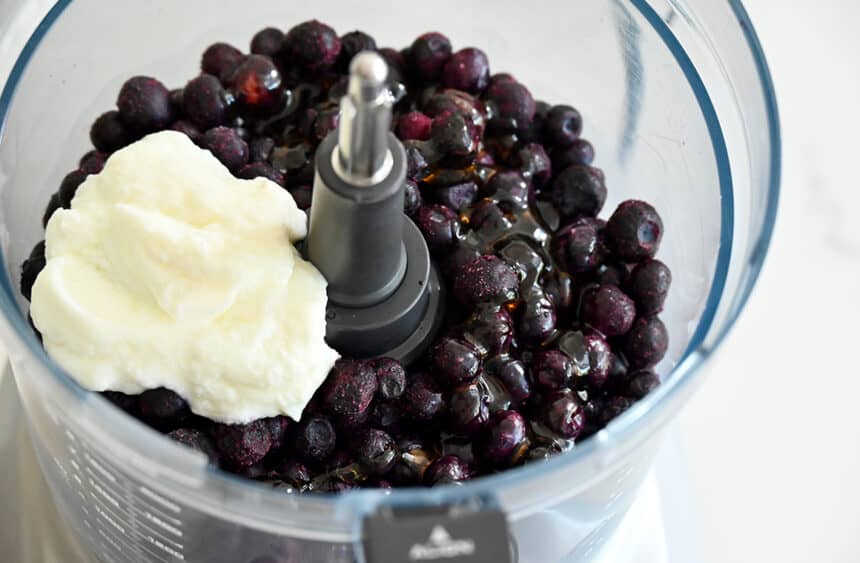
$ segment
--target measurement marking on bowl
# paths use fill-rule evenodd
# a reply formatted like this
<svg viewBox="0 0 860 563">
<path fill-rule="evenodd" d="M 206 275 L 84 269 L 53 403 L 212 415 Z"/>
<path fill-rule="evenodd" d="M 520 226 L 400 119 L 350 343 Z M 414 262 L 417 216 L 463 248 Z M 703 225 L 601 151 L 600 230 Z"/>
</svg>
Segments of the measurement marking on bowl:
<svg viewBox="0 0 860 563">
<path fill-rule="evenodd" d="M 119 501 L 102 488 L 101 486 L 92 479 L 89 479 L 89 483 L 93 488 L 97 492 L 107 501 L 119 510 L 123 510 L 120 506 Z"/>
<path fill-rule="evenodd" d="M 185 560 L 183 553 L 173 549 L 170 547 L 162 543 L 157 539 L 151 536 L 145 536 L 145 540 L 146 539 L 151 542 L 154 546 L 158 547 L 168 554 L 173 556 L 181 560 Z"/>
<path fill-rule="evenodd" d="M 138 489 L 140 493 L 165 507 L 174 512 L 178 514 L 181 510 L 180 506 L 153 492 L 147 488 L 143 486 L 139 486 Z"/>
<path fill-rule="evenodd" d="M 104 528 L 99 528 L 97 531 L 101 537 L 115 548 L 118 552 L 123 553 L 123 548 L 117 541 L 110 537 Z"/>
<path fill-rule="evenodd" d="M 106 478 L 115 483 L 117 480 L 116 476 L 114 475 L 102 466 L 101 463 L 94 459 L 89 453 L 85 452 L 84 456 L 87 461 L 92 467 L 100 472 Z"/>
<path fill-rule="evenodd" d="M 176 528 L 181 528 L 183 524 L 181 520 L 165 514 L 157 508 L 147 503 L 145 503 L 138 497 L 130 501 L 133 509 L 145 518 L 151 517 L 162 521 Z"/>
<path fill-rule="evenodd" d="M 166 531 L 179 537 L 183 537 L 183 533 L 182 530 L 171 525 L 147 511 L 145 511 L 141 514 L 148 520 Z"/>
<path fill-rule="evenodd" d="M 99 504 L 95 495 L 92 495 L 93 500 L 97 500 L 91 505 L 96 512 L 101 517 L 118 531 L 121 535 L 126 535 L 126 531 L 124 527 L 114 520 L 105 509 L 104 507 Z"/>
<path fill-rule="evenodd" d="M 69 429 L 65 428 L 65 434 L 69 440 L 73 442 L 77 441 L 77 438 L 74 433 L 72 433 Z"/>
</svg>

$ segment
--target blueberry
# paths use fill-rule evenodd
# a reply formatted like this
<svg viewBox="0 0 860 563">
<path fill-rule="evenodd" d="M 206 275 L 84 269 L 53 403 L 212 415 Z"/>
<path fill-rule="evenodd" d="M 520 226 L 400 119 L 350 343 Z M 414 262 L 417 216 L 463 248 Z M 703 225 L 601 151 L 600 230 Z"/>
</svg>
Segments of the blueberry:
<svg viewBox="0 0 860 563">
<path fill-rule="evenodd" d="M 577 139 L 569 147 L 557 148 L 551 151 L 551 158 L 553 167 L 558 171 L 564 170 L 570 166 L 579 165 L 589 165 L 593 162 L 595 155 L 594 148 L 590 142 L 584 139 Z"/>
<path fill-rule="evenodd" d="M 593 331 L 586 331 L 577 330 L 567 332 L 558 339 L 558 347 L 570 358 L 577 390 L 582 390 L 587 388 L 598 389 L 603 387 L 608 378 L 612 360 L 612 351 L 606 339 L 601 335 Z"/>
<path fill-rule="evenodd" d="M 269 431 L 272 443 L 271 449 L 277 449 L 284 445 L 291 422 L 289 418 L 283 415 L 279 415 L 262 419 Z"/>
<path fill-rule="evenodd" d="M 555 308 L 545 293 L 541 292 L 534 292 L 526 298 L 517 311 L 516 335 L 524 341 L 534 344 L 539 344 L 547 340 L 555 331 L 557 320 Z"/>
<path fill-rule="evenodd" d="M 403 141 L 412 140 L 426 141 L 430 138 L 432 119 L 423 113 L 418 111 L 414 111 L 403 114 L 397 119 L 396 126 L 396 132 L 398 137 Z"/>
<path fill-rule="evenodd" d="M 147 133 L 162 130 L 168 126 L 173 120 L 173 113 L 169 98 L 169 91 L 163 84 L 154 78 L 142 76 L 136 76 L 126 81 L 121 88 L 117 100 L 117 105 L 120 116 L 124 124 L 132 129 L 141 133 Z"/>
<path fill-rule="evenodd" d="M 542 412 L 542 419 L 548 428 L 562 437 L 569 439 L 574 439 L 578 437 L 585 427 L 585 410 L 576 395 L 567 389 L 552 393 L 547 399 Z"/>
<path fill-rule="evenodd" d="M 369 406 L 377 389 L 377 377 L 368 362 L 351 359 L 341 358 L 335 364 L 322 389 L 322 400 L 331 412 L 340 415 L 353 415 L 365 412 Z"/>
<path fill-rule="evenodd" d="M 618 257 L 629 262 L 637 262 L 654 256 L 658 250 L 663 233 L 663 224 L 661 218 L 653 207 L 644 201 L 628 200 L 620 204 L 607 222 L 606 233 L 609 246 Z"/>
<path fill-rule="evenodd" d="M 266 178 L 283 187 L 285 182 L 283 175 L 268 164 L 264 162 L 253 162 L 244 166 L 238 171 L 237 176 L 238 178 L 249 179 L 260 177 Z"/>
<path fill-rule="evenodd" d="M 243 60 L 245 56 L 240 50 L 233 46 L 226 43 L 219 42 L 211 45 L 204 52 L 201 59 L 201 68 L 202 72 L 217 77 L 223 81 L 228 81 L 230 76 L 236 68 Z"/>
<path fill-rule="evenodd" d="M 493 255 L 482 255 L 476 259 L 458 268 L 454 275 L 453 291 L 456 298 L 465 305 L 473 305 L 481 302 L 488 301 L 497 303 L 510 301 L 516 298 L 518 294 L 519 279 L 514 269 L 504 261 Z"/>
<path fill-rule="evenodd" d="M 537 188 L 541 188 L 547 184 L 551 179 L 553 163 L 547 154 L 543 146 L 537 143 L 528 143 L 518 150 L 515 164 L 520 170 L 523 176 L 531 181 Z"/>
<path fill-rule="evenodd" d="M 567 147 L 573 144 L 580 136 L 582 129 L 582 117 L 578 110 L 570 106 L 564 105 L 556 105 L 551 108 L 546 117 L 544 124 L 544 134 L 549 143 L 559 147 Z"/>
<path fill-rule="evenodd" d="M 430 422 L 440 414 L 444 408 L 444 403 L 441 391 L 433 379 L 427 374 L 419 373 L 408 376 L 406 390 L 401 397 L 400 402 L 404 415 L 415 422 Z"/>
<path fill-rule="evenodd" d="M 46 264 L 45 249 L 45 241 L 43 240 L 35 245 L 27 259 L 23 262 L 20 281 L 20 290 L 22 295 L 29 301 L 31 297 L 32 288 L 38 275 L 44 268 Z"/>
<path fill-rule="evenodd" d="M 373 37 L 362 31 L 357 30 L 345 34 L 340 37 L 341 46 L 341 50 L 339 58 L 339 67 L 342 72 L 347 72 L 350 64 L 355 55 L 363 51 L 375 51 L 378 47 Z"/>
<path fill-rule="evenodd" d="M 636 320 L 625 337 L 623 350 L 630 366 L 636 369 L 652 367 L 662 360 L 668 348 L 668 332 L 663 322 L 656 316 L 650 317 L 641 317 Z"/>
<path fill-rule="evenodd" d="M 44 228 L 46 227 L 50 218 L 56 210 L 63 208 L 59 193 L 55 193 L 50 197 L 49 202 L 43 215 L 42 223 Z"/>
<path fill-rule="evenodd" d="M 186 419 L 190 414 L 188 403 L 176 393 L 166 388 L 158 388 L 144 391 L 139 397 L 138 406 L 141 417 L 152 425 L 161 428 L 169 428 Z"/>
<path fill-rule="evenodd" d="M 626 286 L 629 278 L 629 273 L 626 265 L 622 263 L 606 261 L 598 266 L 591 274 L 593 281 L 600 285 L 615 285 L 621 287 Z"/>
<path fill-rule="evenodd" d="M 302 70 L 312 73 L 321 73 L 331 68 L 336 62 L 341 50 L 341 42 L 336 32 L 329 26 L 316 20 L 312 20 L 301 23 L 289 30 L 285 37 L 283 44 L 283 53 L 290 64 L 298 66 Z"/>
<path fill-rule="evenodd" d="M 330 456 L 334 450 L 336 438 L 335 428 L 327 418 L 320 416 L 313 416 L 305 420 L 302 420 L 297 426 L 294 437 L 295 441 L 295 452 L 303 459 L 312 463 L 320 463 Z"/>
<path fill-rule="evenodd" d="M 268 427 L 261 419 L 245 424 L 216 424 L 215 429 L 215 444 L 221 458 L 234 468 L 242 468 L 250 466 L 262 460 L 267 454 L 271 448 L 272 442 Z"/>
<path fill-rule="evenodd" d="M 249 158 L 252 163 L 257 162 L 264 162 L 268 163 L 275 145 L 274 140 L 270 137 L 255 137 L 249 144 Z"/>
<path fill-rule="evenodd" d="M 429 165 L 423 148 L 416 142 L 404 141 L 404 146 L 407 163 L 407 171 L 406 175 L 408 179 L 417 180 L 424 176 Z"/>
<path fill-rule="evenodd" d="M 79 169 L 86 174 L 97 174 L 102 171 L 109 155 L 103 152 L 96 150 L 91 150 L 82 156 L 79 162 Z"/>
<path fill-rule="evenodd" d="M 606 425 L 612 420 L 620 415 L 631 407 L 634 402 L 634 400 L 628 397 L 622 396 L 614 396 L 605 403 L 601 414 L 603 424 Z"/>
<path fill-rule="evenodd" d="M 460 113 L 446 113 L 434 118 L 431 124 L 430 139 L 435 150 L 443 157 L 463 158 L 474 154 L 477 148 L 473 126 Z"/>
<path fill-rule="evenodd" d="M 101 393 L 103 397 L 110 401 L 110 402 L 124 411 L 131 414 L 136 415 L 139 395 L 129 395 L 124 393 L 113 391 L 105 391 Z"/>
<path fill-rule="evenodd" d="M 624 334 L 628 332 L 632 326 L 635 318 L 635 302 L 616 286 L 610 285 L 601 285 L 585 291 L 582 298 L 580 315 L 583 321 L 606 336 L 610 337 Z"/>
<path fill-rule="evenodd" d="M 563 316 L 574 302 L 574 287 L 572 277 L 567 273 L 557 269 L 549 273 L 544 280 L 544 287 L 545 293 L 559 316 Z"/>
<path fill-rule="evenodd" d="M 319 143 L 331 132 L 337 129 L 340 114 L 338 108 L 332 108 L 319 112 L 314 122 L 313 129 L 313 136 Z"/>
<path fill-rule="evenodd" d="M 135 136 L 123 122 L 118 111 L 112 110 L 101 114 L 94 122 L 90 130 L 90 139 L 94 146 L 100 151 L 111 153 L 128 145 L 134 140 Z"/>
<path fill-rule="evenodd" d="M 528 208 L 529 194 L 529 185 L 520 173 L 512 170 L 510 171 L 501 171 L 494 174 L 487 183 L 485 187 L 487 194 L 493 197 L 498 203 L 501 208 L 510 212 L 517 210 L 524 210 Z"/>
<path fill-rule="evenodd" d="M 392 48 L 380 48 L 377 53 L 385 59 L 389 69 L 389 83 L 395 82 L 400 83 L 405 82 L 406 65 L 407 67 L 406 59 L 402 53 Z"/>
<path fill-rule="evenodd" d="M 207 149 L 232 172 L 238 171 L 248 162 L 249 156 L 249 149 L 247 144 L 239 135 L 235 129 L 222 126 L 207 130 L 202 139 L 202 146 Z"/>
<path fill-rule="evenodd" d="M 567 354 L 557 350 L 550 349 L 537 352 L 534 356 L 531 368 L 532 378 L 535 384 L 545 390 L 556 390 L 570 385 L 574 376 L 573 364 Z"/>
<path fill-rule="evenodd" d="M 406 373 L 402 365 L 396 360 L 389 358 L 377 358 L 371 361 L 371 367 L 375 374 L 377 382 L 377 389 L 376 393 L 378 397 L 383 400 L 390 400 L 398 398 L 403 394 L 406 386 Z"/>
<path fill-rule="evenodd" d="M 482 386 L 473 383 L 455 388 L 452 392 L 448 403 L 450 424 L 454 432 L 471 436 L 477 433 L 490 418 L 489 401 L 488 395 Z"/>
<path fill-rule="evenodd" d="M 312 190 L 311 186 L 295 186 L 297 187 L 292 187 L 288 190 L 294 199 L 299 209 L 306 211 L 310 208 L 312 201 Z"/>
<path fill-rule="evenodd" d="M 627 385 L 629 381 L 628 373 L 629 367 L 627 361 L 622 352 L 615 350 L 610 357 L 610 362 L 606 384 L 603 387 L 610 392 L 617 392 L 623 390 Z"/>
<path fill-rule="evenodd" d="M 185 134 L 191 140 L 196 144 L 201 142 L 204 133 L 195 125 L 189 121 L 183 120 L 177 120 L 168 129 Z"/>
<path fill-rule="evenodd" d="M 180 428 L 167 433 L 170 438 L 194 450 L 204 454 L 209 459 L 210 463 L 217 463 L 218 459 L 218 455 L 213 442 L 207 435 L 198 430 L 190 428 Z"/>
<path fill-rule="evenodd" d="M 313 478 L 308 467 L 302 462 L 294 460 L 290 460 L 283 462 L 276 466 L 276 471 L 281 478 L 295 487 L 301 489 L 307 486 Z"/>
<path fill-rule="evenodd" d="M 407 179 L 405 183 L 404 194 L 404 211 L 408 216 L 413 216 L 423 204 L 423 200 L 420 189 L 416 182 Z"/>
<path fill-rule="evenodd" d="M 444 385 L 451 387 L 470 383 L 479 375 L 481 367 L 481 360 L 477 350 L 468 342 L 458 339 L 447 337 L 443 337 L 437 340 L 430 352 L 430 360 L 437 380 Z"/>
<path fill-rule="evenodd" d="M 452 52 L 452 47 L 449 39 L 443 34 L 436 32 L 429 32 L 420 36 L 413 42 L 408 51 L 407 58 L 412 73 L 417 80 L 427 83 L 438 81 L 442 72 L 443 67 L 450 57 Z"/>
<path fill-rule="evenodd" d="M 183 105 L 185 109 L 185 113 L 189 120 L 200 129 L 204 130 L 224 124 L 227 120 L 232 99 L 216 76 L 204 74 L 193 79 L 186 84 L 183 93 Z"/>
<path fill-rule="evenodd" d="M 373 429 L 368 429 L 359 433 L 353 441 L 353 450 L 363 471 L 370 474 L 384 474 L 392 468 L 396 460 L 397 452 L 394 441 L 389 434 L 381 430 Z"/>
<path fill-rule="evenodd" d="M 553 238 L 552 245 L 553 256 L 560 267 L 570 273 L 581 273 L 593 270 L 602 262 L 605 252 L 602 233 L 597 222 L 583 218 L 575 221 L 559 230 Z"/>
<path fill-rule="evenodd" d="M 280 53 L 285 36 L 281 30 L 273 27 L 266 27 L 255 34 L 252 39 L 250 46 L 250 52 L 254 54 L 266 56 L 274 59 Z"/>
<path fill-rule="evenodd" d="M 642 370 L 632 374 L 627 390 L 627 395 L 633 398 L 638 399 L 643 398 L 657 387 L 660 383 L 660 377 L 650 370 Z"/>
<path fill-rule="evenodd" d="M 182 100 L 184 95 L 184 88 L 176 88 L 169 91 L 169 99 L 170 103 L 174 116 L 179 117 L 184 113 L 184 109 Z"/>
<path fill-rule="evenodd" d="M 433 204 L 420 207 L 416 214 L 416 222 L 432 252 L 437 252 L 445 250 L 451 247 L 459 237 L 459 219 L 455 212 L 443 205 Z"/>
<path fill-rule="evenodd" d="M 465 48 L 453 54 L 444 65 L 442 72 L 442 83 L 447 87 L 475 94 L 481 92 L 487 87 L 489 80 L 489 62 L 486 54 L 478 48 Z"/>
<path fill-rule="evenodd" d="M 390 473 L 391 478 L 400 485 L 416 485 L 421 484 L 424 474 L 431 461 L 422 441 L 416 438 L 406 437 L 398 440 L 396 445 L 400 454 L 395 464 Z"/>
<path fill-rule="evenodd" d="M 499 360 L 489 363 L 487 367 L 487 372 L 495 377 L 505 388 L 510 398 L 512 405 L 516 406 L 525 403 L 531 395 L 531 386 L 529 382 L 528 372 L 524 364 L 519 360 L 511 358 L 500 358 Z"/>
<path fill-rule="evenodd" d="M 285 92 L 281 74 L 270 58 L 262 55 L 250 55 L 239 64 L 231 75 L 230 82 L 239 108 L 250 115 L 261 116 L 269 114 L 280 109 L 285 99 Z"/>
<path fill-rule="evenodd" d="M 88 174 L 81 170 L 76 170 L 67 174 L 62 181 L 57 193 L 59 194 L 61 204 L 65 208 L 71 208 L 71 203 L 78 189 L 88 176 Z"/>
<path fill-rule="evenodd" d="M 643 261 L 631 271 L 627 286 L 628 293 L 635 301 L 640 314 L 645 316 L 657 314 L 663 310 L 664 303 L 671 285 L 672 277 L 669 268 L 658 259 Z"/>
<path fill-rule="evenodd" d="M 595 169 L 585 165 L 568 167 L 559 174 L 554 180 L 552 190 L 553 201 L 563 217 L 569 219 L 584 216 L 596 217 L 604 205 L 607 195 L 607 189 L 601 176 Z"/>
<path fill-rule="evenodd" d="M 497 118 L 509 121 L 515 128 L 524 129 L 532 123 L 535 115 L 535 102 L 529 90 L 523 85 L 518 82 L 511 80 L 509 81 L 495 81 L 487 87 L 485 96 L 493 107 Z"/>
<path fill-rule="evenodd" d="M 398 429 L 402 418 L 402 412 L 398 401 L 394 400 L 389 401 L 385 400 L 375 400 L 369 409 L 368 424 L 372 426 L 392 431 Z"/>
<path fill-rule="evenodd" d="M 483 458 L 496 467 L 507 467 L 516 464 L 529 447 L 526 422 L 520 413 L 510 410 L 498 411 L 487 426 L 486 435 L 482 441 L 482 448 Z"/>
<path fill-rule="evenodd" d="M 507 309 L 498 304 L 485 302 L 477 304 L 472 313 L 460 329 L 463 339 L 470 343 L 483 356 L 496 356 L 508 353 L 513 339 L 513 321 Z"/>
<path fill-rule="evenodd" d="M 471 477 L 471 471 L 467 464 L 461 459 L 454 455 L 446 455 L 438 458 L 431 463 L 427 468 L 424 474 L 424 481 L 428 486 L 432 486 L 448 484 L 455 484 L 467 480 Z"/>
</svg>

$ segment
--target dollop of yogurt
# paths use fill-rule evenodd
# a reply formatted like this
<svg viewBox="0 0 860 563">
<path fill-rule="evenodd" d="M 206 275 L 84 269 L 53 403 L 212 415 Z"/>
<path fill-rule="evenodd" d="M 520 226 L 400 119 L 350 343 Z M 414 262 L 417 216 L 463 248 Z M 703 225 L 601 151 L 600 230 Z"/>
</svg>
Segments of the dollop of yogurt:
<svg viewBox="0 0 860 563">
<path fill-rule="evenodd" d="M 297 420 L 339 355 L 325 343 L 326 280 L 310 262 L 304 261 L 292 244 L 306 236 L 306 217 L 288 192 L 267 179 L 237 180 L 211 153 L 196 146 L 182 133 L 167 131 L 153 134 L 113 154 L 100 174 L 90 176 L 79 188 L 69 209 L 56 210 L 46 227 L 46 266 L 32 287 L 31 316 L 49 355 L 83 386 L 94 391 L 111 390 L 132 394 L 159 387 L 170 388 L 187 400 L 193 412 L 219 422 L 236 423 L 282 414 Z"/>
</svg>

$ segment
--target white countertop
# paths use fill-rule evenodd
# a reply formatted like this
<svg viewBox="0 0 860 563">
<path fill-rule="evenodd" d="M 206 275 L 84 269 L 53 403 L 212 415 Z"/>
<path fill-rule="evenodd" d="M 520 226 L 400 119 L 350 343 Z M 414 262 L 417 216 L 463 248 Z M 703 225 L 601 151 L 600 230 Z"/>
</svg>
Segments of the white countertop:
<svg viewBox="0 0 860 563">
<path fill-rule="evenodd" d="M 677 430 L 690 480 L 691 525 L 700 556 L 705 563 L 773 561 L 787 563 L 860 561 L 860 369 L 852 354 L 860 308 L 860 221 L 852 216 L 860 211 L 860 187 L 855 169 L 860 158 L 860 63 L 860 34 L 856 33 L 860 4 L 855 0 L 821 0 L 801 11 L 776 0 L 746 0 L 746 4 L 764 46 L 776 84 L 783 129 L 784 153 L 782 199 L 771 251 L 753 298 L 721 351 L 708 380 L 678 419 Z M 26 31 L 0 36 L 0 51 L 26 37 Z M 0 17 L 20 1 L 0 1 Z M 37 12 L 46 0 L 27 0 L 27 9 Z M 0 82 L 8 74 L 9 65 L 0 60 Z M 653 563 L 654 557 L 641 553 L 641 563 Z"/>
</svg>

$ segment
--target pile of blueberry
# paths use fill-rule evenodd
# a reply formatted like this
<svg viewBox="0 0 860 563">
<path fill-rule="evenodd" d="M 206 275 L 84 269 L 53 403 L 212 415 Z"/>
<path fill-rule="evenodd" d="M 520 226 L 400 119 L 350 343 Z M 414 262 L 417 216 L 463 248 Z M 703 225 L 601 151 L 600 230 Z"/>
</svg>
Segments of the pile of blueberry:
<svg viewBox="0 0 860 563">
<path fill-rule="evenodd" d="M 200 75 L 173 91 L 154 78 L 135 76 L 122 85 L 115 109 L 96 118 L 90 133 L 94 147 L 64 179 L 46 209 L 45 222 L 57 208 L 68 208 L 76 189 L 89 174 L 98 173 L 111 153 L 149 133 L 165 129 L 179 130 L 215 155 L 239 178 L 267 177 L 289 191 L 304 210 L 311 204 L 314 150 L 337 125 L 339 100 L 344 93 L 349 60 L 361 50 L 378 50 L 390 67 L 389 86 L 396 99 L 394 130 L 405 145 L 408 161 L 405 211 L 420 228 L 445 279 L 449 301 L 444 329 L 429 351 L 413 365 L 403 366 L 391 359 L 340 359 L 298 422 L 279 416 L 240 425 L 219 424 L 192 414 L 183 398 L 164 388 L 134 396 L 105 392 L 116 405 L 176 440 L 204 453 L 226 470 L 291 491 L 335 492 L 359 487 L 426 486 L 458 482 L 563 452 L 598 430 L 660 383 L 652 368 L 665 356 L 668 332 L 659 318 L 672 278 L 669 269 L 655 258 L 663 231 L 661 218 L 649 203 L 633 200 L 623 202 L 606 221 L 597 218 L 608 195 L 602 170 L 592 166 L 594 148 L 582 135 L 582 115 L 573 107 L 535 101 L 528 89 L 509 74 L 491 74 L 486 53 L 474 47 L 454 52 L 447 36 L 427 32 L 402 51 L 377 47 L 373 38 L 358 30 L 341 36 L 323 22 L 307 21 L 286 32 L 267 27 L 253 37 L 249 54 L 219 42 L 203 53 Z M 20 290 L 28 299 L 33 281 L 45 263 L 43 241 L 24 264 Z"/>
</svg>

